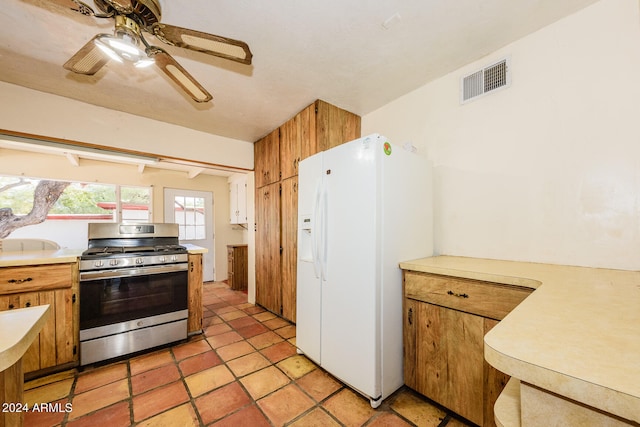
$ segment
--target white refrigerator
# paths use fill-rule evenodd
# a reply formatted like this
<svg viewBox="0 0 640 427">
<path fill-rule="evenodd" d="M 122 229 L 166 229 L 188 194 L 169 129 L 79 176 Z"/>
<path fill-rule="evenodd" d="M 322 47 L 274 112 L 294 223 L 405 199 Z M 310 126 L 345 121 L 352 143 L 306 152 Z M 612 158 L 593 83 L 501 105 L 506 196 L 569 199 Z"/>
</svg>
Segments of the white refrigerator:
<svg viewBox="0 0 640 427">
<path fill-rule="evenodd" d="M 426 157 L 390 143 L 382 136 L 374 134 L 344 144 L 302 160 L 299 165 L 297 292 L 296 342 L 298 350 L 344 383 L 368 398 L 374 408 L 403 384 L 402 285 L 402 277 L 398 262 L 433 255 L 432 186 L 431 167 Z"/>
</svg>

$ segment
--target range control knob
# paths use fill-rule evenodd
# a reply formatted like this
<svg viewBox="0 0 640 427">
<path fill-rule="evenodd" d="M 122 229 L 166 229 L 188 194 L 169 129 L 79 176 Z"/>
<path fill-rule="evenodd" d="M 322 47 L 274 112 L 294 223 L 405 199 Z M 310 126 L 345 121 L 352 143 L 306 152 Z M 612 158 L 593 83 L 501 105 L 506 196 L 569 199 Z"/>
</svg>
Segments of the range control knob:
<svg viewBox="0 0 640 427">
<path fill-rule="evenodd" d="M 144 260 L 143 262 L 143 258 L 136 258 L 135 261 L 136 264 L 143 264 Z"/>
<path fill-rule="evenodd" d="M 160 256 L 162 257 L 159 257 L 159 262 L 164 263 L 166 262 L 166 260 L 164 256 Z"/>
<path fill-rule="evenodd" d="M 94 262 L 94 267 L 102 267 L 103 265 L 103 261 L 101 260 L 99 260 Z"/>
<path fill-rule="evenodd" d="M 118 265 L 119 262 L 118 259 L 112 259 L 109 261 L 109 265 L 111 266 L 115 266 Z"/>
</svg>

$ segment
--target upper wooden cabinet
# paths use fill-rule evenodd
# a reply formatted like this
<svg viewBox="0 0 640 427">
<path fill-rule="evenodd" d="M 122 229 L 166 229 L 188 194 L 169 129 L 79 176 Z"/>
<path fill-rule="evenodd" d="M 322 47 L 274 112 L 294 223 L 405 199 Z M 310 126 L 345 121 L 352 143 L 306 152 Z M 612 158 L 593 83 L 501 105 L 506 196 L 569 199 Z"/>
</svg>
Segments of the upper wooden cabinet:
<svg viewBox="0 0 640 427">
<path fill-rule="evenodd" d="M 315 102 L 315 123 L 313 123 L 315 129 L 316 149 L 313 154 L 320 151 L 324 151 L 346 142 L 359 138 L 361 135 L 361 117 L 320 100 Z"/>
<path fill-rule="evenodd" d="M 303 141 L 307 141 L 309 137 L 305 138 L 305 134 L 308 135 L 309 126 L 309 107 L 288 121 L 279 128 L 280 134 L 280 154 L 281 176 L 282 180 L 298 175 L 298 164 L 301 159 L 301 148 L 303 145 Z"/>
<path fill-rule="evenodd" d="M 255 185 L 257 189 L 280 180 L 280 148 L 279 129 L 276 129 L 254 144 Z"/>
<path fill-rule="evenodd" d="M 327 150 L 343 143 L 359 138 L 361 134 L 361 120 L 359 116 L 323 101 L 317 100 L 266 136 L 255 143 L 254 151 L 255 161 L 256 188 L 298 175 L 298 165 L 300 161 L 318 152 Z"/>
</svg>

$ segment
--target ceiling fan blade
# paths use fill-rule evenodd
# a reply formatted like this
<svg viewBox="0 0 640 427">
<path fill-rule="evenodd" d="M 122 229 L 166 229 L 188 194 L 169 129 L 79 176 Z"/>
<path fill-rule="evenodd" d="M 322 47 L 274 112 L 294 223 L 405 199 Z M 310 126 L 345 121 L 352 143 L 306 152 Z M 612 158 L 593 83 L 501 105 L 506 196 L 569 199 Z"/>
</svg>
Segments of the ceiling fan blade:
<svg viewBox="0 0 640 427">
<path fill-rule="evenodd" d="M 196 101 L 201 103 L 210 101 L 212 98 L 211 94 L 203 87 L 170 55 L 165 51 L 159 48 L 153 46 L 147 49 L 147 53 L 149 57 L 154 59 L 157 66 L 170 78 Z"/>
<path fill-rule="evenodd" d="M 160 23 L 154 23 L 151 29 L 153 34 L 159 39 L 165 43 L 187 49 L 196 51 L 246 64 L 251 64 L 252 58 L 252 54 L 247 44 L 241 41 L 214 35 L 194 30 L 177 27 Z"/>
<path fill-rule="evenodd" d="M 87 75 L 93 75 L 103 67 L 107 63 L 109 58 L 97 47 L 94 41 L 103 34 L 98 34 L 88 42 L 63 65 L 64 68 L 75 73 Z"/>
</svg>

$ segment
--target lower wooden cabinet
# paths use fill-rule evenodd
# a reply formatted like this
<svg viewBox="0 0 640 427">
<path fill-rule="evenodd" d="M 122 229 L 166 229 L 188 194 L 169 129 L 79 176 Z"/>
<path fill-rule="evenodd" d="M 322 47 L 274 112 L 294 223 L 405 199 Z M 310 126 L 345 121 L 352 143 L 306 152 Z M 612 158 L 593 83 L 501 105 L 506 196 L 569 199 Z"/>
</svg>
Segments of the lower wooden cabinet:
<svg viewBox="0 0 640 427">
<path fill-rule="evenodd" d="M 480 426 L 495 426 L 493 407 L 498 396 L 510 378 L 489 365 L 484 359 L 484 335 L 532 291 L 527 288 L 414 272 L 404 271 L 404 373 L 406 385 L 438 403 Z"/>
<path fill-rule="evenodd" d="M 256 189 L 255 209 L 256 223 L 256 303 L 277 314 L 282 315 L 281 254 L 281 220 L 280 215 L 281 203 L 280 182 L 279 182 Z"/>
<path fill-rule="evenodd" d="M 203 317 L 203 308 L 202 304 L 203 290 L 203 275 L 202 254 L 188 254 L 188 320 L 187 329 L 189 334 L 193 334 L 202 331 Z"/>
<path fill-rule="evenodd" d="M 50 313 L 43 328 L 23 357 L 23 372 L 28 374 L 53 368 L 62 368 L 77 365 L 78 359 L 79 319 L 78 290 L 78 263 L 58 264 L 0 268 L 0 311 L 50 304 Z"/>
<path fill-rule="evenodd" d="M 246 291 L 248 284 L 248 247 L 245 243 L 241 245 L 227 245 L 228 275 L 228 284 L 231 290 L 237 290 Z"/>
<path fill-rule="evenodd" d="M 295 176 L 281 181 L 281 238 L 282 242 L 281 271 L 281 301 L 282 307 L 281 316 L 295 323 L 297 306 L 296 308 L 297 260 L 298 207 L 298 177 Z"/>
</svg>

